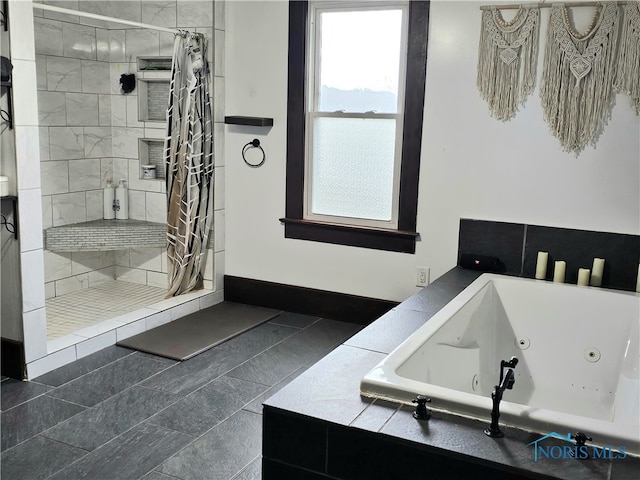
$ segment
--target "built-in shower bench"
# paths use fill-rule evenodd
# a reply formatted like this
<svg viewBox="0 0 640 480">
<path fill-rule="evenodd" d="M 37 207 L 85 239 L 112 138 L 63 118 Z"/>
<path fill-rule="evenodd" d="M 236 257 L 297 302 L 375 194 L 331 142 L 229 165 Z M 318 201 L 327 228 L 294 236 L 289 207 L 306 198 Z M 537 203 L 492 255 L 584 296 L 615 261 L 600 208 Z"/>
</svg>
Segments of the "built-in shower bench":
<svg viewBox="0 0 640 480">
<path fill-rule="evenodd" d="M 140 220 L 102 220 L 97 220 L 47 228 L 44 233 L 44 242 L 46 250 L 63 252 L 80 251 L 102 251 L 146 247 L 165 247 L 167 226 L 162 223 L 157 223 Z"/>
</svg>

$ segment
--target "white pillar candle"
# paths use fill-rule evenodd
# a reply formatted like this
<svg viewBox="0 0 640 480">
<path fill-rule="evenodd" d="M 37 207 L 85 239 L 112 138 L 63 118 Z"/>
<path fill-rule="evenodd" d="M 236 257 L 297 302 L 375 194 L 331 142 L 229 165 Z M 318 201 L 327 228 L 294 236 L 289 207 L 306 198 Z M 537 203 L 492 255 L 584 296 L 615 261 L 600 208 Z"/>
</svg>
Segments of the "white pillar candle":
<svg viewBox="0 0 640 480">
<path fill-rule="evenodd" d="M 588 269 L 580 268 L 578 272 L 578 278 L 577 285 L 583 286 L 587 286 L 589 285 L 590 275 L 590 269 Z"/>
<path fill-rule="evenodd" d="M 560 283 L 564 283 L 565 279 L 566 267 L 566 262 L 564 261 L 556 261 L 554 267 L 553 282 Z"/>
<path fill-rule="evenodd" d="M 593 286 L 601 286 L 605 260 L 601 258 L 594 258 L 593 263 L 591 275 L 591 279 L 590 284 Z"/>
<path fill-rule="evenodd" d="M 539 251 L 537 255 L 536 271 L 535 276 L 536 279 L 545 279 L 546 275 L 548 259 L 548 252 Z"/>
<path fill-rule="evenodd" d="M 638 270 L 637 280 L 636 287 L 636 292 L 640 292 L 640 265 L 639 263 Z"/>
</svg>

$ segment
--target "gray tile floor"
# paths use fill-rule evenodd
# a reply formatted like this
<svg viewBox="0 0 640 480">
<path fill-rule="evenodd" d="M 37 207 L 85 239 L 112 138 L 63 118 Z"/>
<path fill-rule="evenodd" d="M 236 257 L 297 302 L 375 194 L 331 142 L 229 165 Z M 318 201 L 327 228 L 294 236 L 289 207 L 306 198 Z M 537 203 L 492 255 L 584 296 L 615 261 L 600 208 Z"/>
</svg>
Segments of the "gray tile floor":
<svg viewBox="0 0 640 480">
<path fill-rule="evenodd" d="M 1 478 L 15 480 L 106 480 L 110 479 L 129 480 L 248 480 L 261 478 L 262 402 L 360 329 L 358 325 L 284 312 L 274 319 L 182 363 L 119 347 L 113 346 L 28 382 L 3 378 L 1 385 Z"/>
</svg>

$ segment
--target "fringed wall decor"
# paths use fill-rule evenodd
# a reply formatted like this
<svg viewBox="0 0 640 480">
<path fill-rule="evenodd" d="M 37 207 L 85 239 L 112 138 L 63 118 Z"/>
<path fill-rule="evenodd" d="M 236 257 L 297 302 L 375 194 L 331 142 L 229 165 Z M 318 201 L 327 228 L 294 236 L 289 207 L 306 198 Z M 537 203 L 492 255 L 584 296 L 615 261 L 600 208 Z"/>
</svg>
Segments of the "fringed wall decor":
<svg viewBox="0 0 640 480">
<path fill-rule="evenodd" d="M 623 6 L 623 15 L 621 39 L 619 50 L 618 68 L 616 82 L 616 88 L 629 96 L 637 114 L 640 114 L 640 2 L 631 2 Z"/>
<path fill-rule="evenodd" d="M 498 9 L 494 7 L 483 11 L 479 51 L 477 85 L 483 99 L 488 102 L 490 113 L 496 118 L 503 121 L 508 120 L 514 116 L 519 106 L 523 105 L 526 99 L 535 88 L 539 30 L 539 9 L 534 7 L 520 7 L 513 20 L 505 21 Z"/>
<path fill-rule="evenodd" d="M 587 31 L 581 34 L 576 32 L 569 19 L 567 6 L 563 4 L 554 4 L 551 10 L 540 95 L 545 117 L 553 133 L 559 140 L 564 150 L 573 152 L 577 155 L 589 144 L 594 145 L 599 135 L 610 118 L 615 98 L 614 83 L 616 71 L 618 30 L 619 26 L 619 10 L 615 1 L 596 5 L 592 22 Z"/>
</svg>

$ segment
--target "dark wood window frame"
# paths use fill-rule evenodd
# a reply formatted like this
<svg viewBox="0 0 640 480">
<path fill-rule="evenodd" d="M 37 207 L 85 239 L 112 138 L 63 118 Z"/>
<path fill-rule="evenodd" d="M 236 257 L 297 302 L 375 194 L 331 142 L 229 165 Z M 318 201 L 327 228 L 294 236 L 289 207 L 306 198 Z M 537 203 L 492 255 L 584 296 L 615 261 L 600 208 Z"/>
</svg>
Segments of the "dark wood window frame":
<svg viewBox="0 0 640 480">
<path fill-rule="evenodd" d="M 416 231 L 419 175 L 425 93 L 429 5 L 429 1 L 410 1 L 409 10 L 408 42 L 403 137 L 399 198 L 398 229 L 386 229 L 330 223 L 306 220 L 303 215 L 304 194 L 305 142 L 305 128 L 306 106 L 305 97 L 308 2 L 294 0 L 289 2 L 288 101 L 286 189 L 286 217 L 280 219 L 285 228 L 285 238 L 299 239 L 406 253 L 415 253 L 415 243 L 419 235 Z"/>
</svg>

